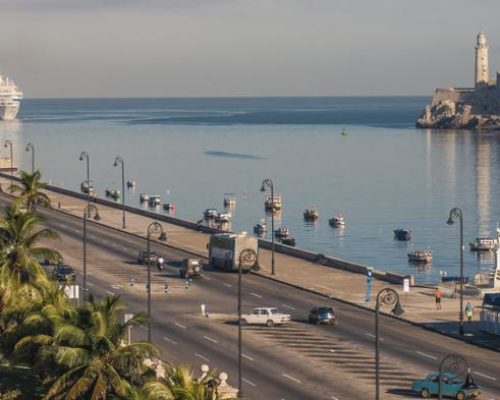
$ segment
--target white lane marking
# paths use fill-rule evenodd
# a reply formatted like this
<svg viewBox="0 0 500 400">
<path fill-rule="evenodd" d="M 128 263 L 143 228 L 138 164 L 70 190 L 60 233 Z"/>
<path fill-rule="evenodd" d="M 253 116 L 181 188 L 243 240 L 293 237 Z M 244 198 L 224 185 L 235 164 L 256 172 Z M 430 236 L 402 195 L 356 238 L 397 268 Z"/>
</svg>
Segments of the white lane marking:
<svg viewBox="0 0 500 400">
<path fill-rule="evenodd" d="M 164 339 L 164 340 L 169 342 L 173 344 L 177 344 L 178 343 L 174 340 L 166 336 L 162 338 Z"/>
<path fill-rule="evenodd" d="M 302 382 L 296 378 L 293 377 L 285 373 L 282 373 L 282 376 L 295 382 L 300 384 Z"/>
<path fill-rule="evenodd" d="M 175 325 L 180 328 L 185 329 L 187 329 L 186 326 L 183 325 L 179 323 L 175 322 L 174 321 L 174 325 Z"/>
<path fill-rule="evenodd" d="M 213 343 L 217 343 L 219 342 L 215 339 L 211 338 L 207 336 L 203 336 L 205 339 Z"/>
<path fill-rule="evenodd" d="M 337 351 L 333 349 L 330 349 L 330 353 L 331 352 L 333 353 Z"/>
<path fill-rule="evenodd" d="M 420 351 L 416 351 L 416 353 L 425 357 L 435 360 L 437 360 L 437 357 L 430 355 Z"/>
<path fill-rule="evenodd" d="M 60 223 L 56 224 L 60 227 L 65 228 L 67 228 L 67 225 L 62 223 Z"/>
<path fill-rule="evenodd" d="M 87 281 L 86 284 L 89 286 L 94 286 L 94 284 L 90 282 Z"/>
<path fill-rule="evenodd" d="M 376 338 L 375 335 L 369 333 L 365 333 L 365 335 L 370 337 L 374 339 Z M 379 341 L 384 341 L 384 339 L 379 337 Z"/>
<path fill-rule="evenodd" d="M 194 353 L 194 355 L 207 362 L 211 361 L 210 360 L 202 355 L 198 353 Z"/>
<path fill-rule="evenodd" d="M 256 387 L 256 384 L 244 378 L 242 378 L 242 382 L 243 381 L 249 385 L 253 387 Z"/>
<path fill-rule="evenodd" d="M 257 297 L 258 298 L 262 298 L 262 296 L 257 294 L 253 292 L 249 293 L 253 296 Z"/>
<path fill-rule="evenodd" d="M 118 290 L 120 289 L 124 286 L 118 284 L 112 284 L 110 285 L 113 289 Z"/>
<path fill-rule="evenodd" d="M 490 376 L 482 373 L 481 372 L 473 371 L 473 373 L 484 378 L 489 379 L 495 381 L 496 381 L 496 378 Z"/>
<path fill-rule="evenodd" d="M 330 396 L 331 399 L 334 400 L 339 400 L 334 396 Z"/>
<path fill-rule="evenodd" d="M 227 287 L 232 287 L 232 285 L 227 283 L 225 283 L 223 284 Z"/>
<path fill-rule="evenodd" d="M 242 357 L 243 357 L 251 361 L 253 361 L 255 360 L 251 357 L 243 353 L 242 352 Z"/>
<path fill-rule="evenodd" d="M 114 293 L 108 290 L 106 291 L 109 295 L 114 296 Z"/>
<path fill-rule="evenodd" d="M 287 304 L 282 304 L 283 307 L 288 308 L 292 310 L 296 310 L 295 309 L 294 307 Z"/>
</svg>

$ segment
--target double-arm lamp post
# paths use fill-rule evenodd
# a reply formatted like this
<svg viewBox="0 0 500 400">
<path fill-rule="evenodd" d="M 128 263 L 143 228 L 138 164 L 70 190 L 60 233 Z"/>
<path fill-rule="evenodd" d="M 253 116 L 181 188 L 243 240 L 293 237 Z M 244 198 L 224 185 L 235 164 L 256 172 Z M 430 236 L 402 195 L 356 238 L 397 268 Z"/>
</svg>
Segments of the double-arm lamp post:
<svg viewBox="0 0 500 400">
<path fill-rule="evenodd" d="M 400 316 L 404 311 L 400 303 L 399 295 L 394 289 L 390 288 L 382 288 L 378 293 L 376 298 L 375 319 L 375 356 L 376 388 L 376 400 L 380 400 L 380 362 L 379 339 L 379 329 L 380 309 L 380 305 L 383 304 L 389 306 L 395 305 L 391 311 L 395 316 Z"/>
<path fill-rule="evenodd" d="M 274 217 L 275 212 L 274 203 L 274 187 L 273 182 L 270 178 L 266 178 L 262 183 L 261 188 L 261 192 L 266 192 L 266 188 L 270 188 L 271 196 L 271 242 L 272 240 L 271 247 L 271 274 L 274 275 L 276 274 L 275 265 L 275 240 Z"/>
<path fill-rule="evenodd" d="M 31 149 L 32 161 L 32 175 L 35 171 L 35 147 L 30 141 L 26 146 L 26 152 L 30 151 Z"/>
<path fill-rule="evenodd" d="M 463 288 L 464 280 L 463 249 L 463 216 L 462 212 L 460 208 L 455 207 L 450 211 L 449 218 L 447 221 L 447 225 L 452 225 L 458 219 L 460 223 L 460 300 L 459 323 L 459 333 L 462 337 L 464 334 L 464 325 L 463 302 Z"/>
<path fill-rule="evenodd" d="M 87 218 L 93 217 L 96 221 L 100 220 L 100 216 L 97 207 L 93 204 L 87 204 L 84 210 L 83 215 L 83 286 L 84 296 L 86 296 L 87 286 Z"/>
<path fill-rule="evenodd" d="M 155 221 L 148 225 L 147 230 L 147 261 L 148 267 L 147 274 L 147 305 L 148 327 L 148 342 L 151 343 L 151 247 L 150 243 L 152 234 L 159 234 L 159 240 L 164 241 L 166 240 L 166 236 L 163 228 L 161 224 Z"/>
<path fill-rule="evenodd" d="M 124 161 L 122 157 L 118 156 L 115 159 L 114 163 L 114 167 L 117 167 L 119 163 L 120 165 L 121 163 L 122 177 L 122 211 L 123 215 L 122 220 L 123 218 L 122 228 L 125 229 L 126 227 L 125 206 L 125 180 L 124 165 Z"/>
</svg>

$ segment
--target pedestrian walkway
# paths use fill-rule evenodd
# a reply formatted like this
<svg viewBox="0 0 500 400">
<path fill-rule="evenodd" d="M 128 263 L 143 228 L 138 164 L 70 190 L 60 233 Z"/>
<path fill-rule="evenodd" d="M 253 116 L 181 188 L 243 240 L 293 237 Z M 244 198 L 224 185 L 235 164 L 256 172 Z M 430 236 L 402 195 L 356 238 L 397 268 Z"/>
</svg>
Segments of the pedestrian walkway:
<svg viewBox="0 0 500 400">
<path fill-rule="evenodd" d="M 411 287 L 409 293 L 404 293 L 403 286 L 389 283 L 373 279 L 369 303 L 365 301 L 367 296 L 367 277 L 363 275 L 344 271 L 280 253 L 275 253 L 276 275 L 271 275 L 271 250 L 260 249 L 259 262 L 261 269 L 257 273 L 267 278 L 276 280 L 364 307 L 374 308 L 377 294 L 382 288 L 389 287 L 398 292 L 403 307 L 405 311 L 402 317 L 412 322 L 425 324 L 434 329 L 440 330 L 439 326 L 446 326 L 447 334 L 453 334 L 457 327 L 453 322 L 458 320 L 459 310 L 459 295 L 455 298 L 443 297 L 441 301 L 441 309 L 436 309 L 434 289 L 429 287 Z M 204 257 L 208 256 L 207 244 L 209 239 L 209 234 L 166 223 L 162 223 L 167 235 L 167 245 Z M 82 217 L 86 201 L 73 197 L 52 192 L 47 192 L 54 207 L 64 212 Z M 97 204 L 101 218 L 98 223 L 122 230 L 122 209 Z M 145 237 L 147 232 L 147 227 L 154 219 L 127 212 L 126 217 L 126 227 L 125 231 Z M 471 327 L 479 318 L 482 300 L 477 297 L 471 297 L 465 296 L 464 305 L 470 302 L 473 308 Z M 381 310 L 389 313 L 391 309 L 382 307 Z"/>
</svg>

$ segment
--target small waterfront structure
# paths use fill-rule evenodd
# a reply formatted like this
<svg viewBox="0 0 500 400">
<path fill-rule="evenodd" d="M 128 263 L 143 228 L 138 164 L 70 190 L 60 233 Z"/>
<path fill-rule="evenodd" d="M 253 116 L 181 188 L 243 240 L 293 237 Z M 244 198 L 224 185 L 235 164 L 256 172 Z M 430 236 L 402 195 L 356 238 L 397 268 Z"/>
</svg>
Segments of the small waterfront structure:
<svg viewBox="0 0 500 400">
<path fill-rule="evenodd" d="M 149 197 L 148 204 L 151 207 L 157 207 L 161 206 L 161 197 L 158 195 L 152 195 Z"/>
<path fill-rule="evenodd" d="M 203 214 L 205 220 L 209 221 L 210 220 L 214 220 L 218 215 L 219 214 L 217 209 L 213 208 L 209 208 L 205 210 Z"/>
<path fill-rule="evenodd" d="M 425 250 L 417 250 L 409 252 L 408 255 L 409 262 L 422 263 L 431 263 L 432 261 L 432 250 L 428 249 L 423 249 Z"/>
<path fill-rule="evenodd" d="M 313 209 L 307 209 L 303 212 L 304 220 L 309 221 L 316 221 L 319 217 L 319 212 L 317 209 L 311 208 Z"/>
<path fill-rule="evenodd" d="M 284 238 L 292 235 L 289 229 L 285 227 L 279 227 L 279 228 L 275 230 L 275 237 L 278 238 Z"/>
<path fill-rule="evenodd" d="M 143 203 L 148 202 L 150 197 L 149 194 L 145 193 L 141 193 L 140 196 L 140 202 Z"/>
<path fill-rule="evenodd" d="M 232 208 L 236 207 L 236 197 L 234 193 L 225 193 L 224 196 L 224 202 L 223 200 L 224 207 L 228 208 Z"/>
<path fill-rule="evenodd" d="M 342 213 L 338 213 L 336 216 L 330 219 L 329 220 L 329 225 L 336 228 L 341 228 L 345 226 L 345 221 L 344 217 Z"/>
<path fill-rule="evenodd" d="M 412 234 L 411 230 L 407 229 L 396 229 L 392 232 L 394 233 L 394 237 L 396 240 L 403 241 L 408 241 L 412 239 Z"/>
<path fill-rule="evenodd" d="M 281 210 L 282 208 L 282 200 L 281 195 L 275 193 L 273 197 L 269 195 L 265 197 L 264 205 L 266 210 Z"/>
</svg>

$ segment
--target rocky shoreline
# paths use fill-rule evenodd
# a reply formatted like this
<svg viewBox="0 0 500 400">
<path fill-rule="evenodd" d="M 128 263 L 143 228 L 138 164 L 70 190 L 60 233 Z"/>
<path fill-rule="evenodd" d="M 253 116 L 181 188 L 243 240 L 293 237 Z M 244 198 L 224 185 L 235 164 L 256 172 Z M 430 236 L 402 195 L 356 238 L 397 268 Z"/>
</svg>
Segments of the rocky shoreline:
<svg viewBox="0 0 500 400">
<path fill-rule="evenodd" d="M 420 117 L 417 119 L 416 126 L 419 128 L 444 129 L 458 129 L 473 130 L 500 131 L 500 115 L 486 114 L 488 115 L 471 113 L 471 106 L 461 104 L 457 104 L 449 100 L 445 100 L 431 106 L 426 106 Z"/>
</svg>

